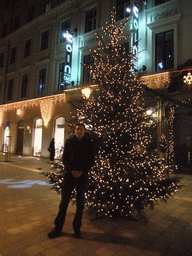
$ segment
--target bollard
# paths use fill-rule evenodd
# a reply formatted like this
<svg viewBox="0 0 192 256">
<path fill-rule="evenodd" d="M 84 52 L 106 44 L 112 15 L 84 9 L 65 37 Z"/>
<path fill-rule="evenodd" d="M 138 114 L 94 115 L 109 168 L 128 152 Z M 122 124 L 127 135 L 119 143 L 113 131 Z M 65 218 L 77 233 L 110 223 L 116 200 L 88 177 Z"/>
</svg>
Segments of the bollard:
<svg viewBox="0 0 192 256">
<path fill-rule="evenodd" d="M 5 162 L 6 162 L 10 161 L 10 157 L 9 152 L 4 152 L 5 156 Z"/>
</svg>

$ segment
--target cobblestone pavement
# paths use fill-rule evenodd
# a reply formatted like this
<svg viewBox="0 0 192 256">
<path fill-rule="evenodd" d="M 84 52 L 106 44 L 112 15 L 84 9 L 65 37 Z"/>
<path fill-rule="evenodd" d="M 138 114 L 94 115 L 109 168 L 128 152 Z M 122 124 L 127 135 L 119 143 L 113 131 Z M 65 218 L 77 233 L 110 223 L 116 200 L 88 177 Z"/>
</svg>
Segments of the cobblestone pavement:
<svg viewBox="0 0 192 256">
<path fill-rule="evenodd" d="M 50 164 L 48 159 L 40 159 L 32 157 L 25 157 L 11 156 L 9 162 L 5 162 L 4 156 L 0 153 L 0 203 L 1 207 L 0 214 L 0 256 L 20 256 L 24 255 L 53 256 L 61 255 L 70 256 L 82 255 L 87 256 L 147 256 L 192 256 L 192 176 L 188 175 L 182 175 L 181 184 L 184 185 L 174 197 L 156 207 L 153 211 L 146 209 L 146 213 L 148 217 L 148 224 L 141 221 L 126 220 L 120 219 L 115 221 L 111 219 L 103 219 L 91 221 L 88 215 L 84 213 L 82 229 L 82 239 L 77 239 L 73 237 L 72 221 L 74 216 L 75 206 L 70 205 L 68 211 L 65 226 L 64 225 L 62 236 L 55 239 L 48 239 L 47 234 L 53 227 L 53 222 L 58 210 L 60 200 L 60 196 L 55 192 L 47 182 L 46 177 L 39 173 L 42 171 L 49 171 Z"/>
</svg>

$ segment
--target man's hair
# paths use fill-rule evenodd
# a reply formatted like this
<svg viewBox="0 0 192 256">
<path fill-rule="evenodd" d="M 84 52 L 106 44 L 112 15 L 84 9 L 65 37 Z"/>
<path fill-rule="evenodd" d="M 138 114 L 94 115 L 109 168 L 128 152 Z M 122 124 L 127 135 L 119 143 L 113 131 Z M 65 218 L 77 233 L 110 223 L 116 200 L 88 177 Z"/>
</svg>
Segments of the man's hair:
<svg viewBox="0 0 192 256">
<path fill-rule="evenodd" d="M 74 130 L 77 126 L 82 126 L 86 131 L 85 125 L 82 123 L 79 123 L 75 124 Z"/>
</svg>

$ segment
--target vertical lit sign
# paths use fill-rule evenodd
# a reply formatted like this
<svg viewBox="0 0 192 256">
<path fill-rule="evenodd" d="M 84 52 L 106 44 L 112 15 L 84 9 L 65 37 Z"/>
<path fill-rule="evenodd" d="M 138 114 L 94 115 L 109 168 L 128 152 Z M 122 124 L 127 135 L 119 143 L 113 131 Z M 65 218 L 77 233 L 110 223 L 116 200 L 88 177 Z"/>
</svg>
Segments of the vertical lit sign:
<svg viewBox="0 0 192 256">
<path fill-rule="evenodd" d="M 138 62 L 137 58 L 138 50 L 138 36 L 139 20 L 139 10 L 138 8 L 134 3 L 133 8 L 133 49 L 132 56 L 133 54 L 132 58 L 133 68 L 136 70 L 138 70 Z"/>
<path fill-rule="evenodd" d="M 63 35 L 66 40 L 66 60 L 64 68 L 64 84 L 70 84 L 71 80 L 71 68 L 72 54 L 73 40 L 73 36 L 74 35 L 70 34 L 67 30 Z"/>
</svg>

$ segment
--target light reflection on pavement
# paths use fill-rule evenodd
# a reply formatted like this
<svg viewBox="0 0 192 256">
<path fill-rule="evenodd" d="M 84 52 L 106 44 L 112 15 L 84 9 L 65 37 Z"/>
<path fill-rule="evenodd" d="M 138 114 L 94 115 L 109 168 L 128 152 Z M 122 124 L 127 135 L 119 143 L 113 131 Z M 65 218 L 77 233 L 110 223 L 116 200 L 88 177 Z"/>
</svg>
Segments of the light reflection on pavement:
<svg viewBox="0 0 192 256">
<path fill-rule="evenodd" d="M 30 180 L 18 181 L 14 181 L 14 179 L 2 179 L 4 180 L 0 180 L 0 184 L 4 184 L 7 185 L 8 188 L 13 188 L 17 189 L 24 188 L 29 188 L 33 186 L 33 185 L 48 186 L 52 186 L 52 185 L 45 181 L 39 180 Z"/>
</svg>

